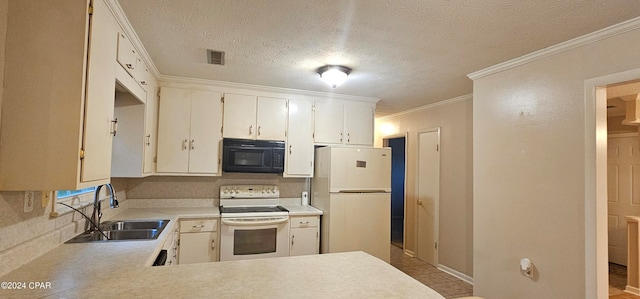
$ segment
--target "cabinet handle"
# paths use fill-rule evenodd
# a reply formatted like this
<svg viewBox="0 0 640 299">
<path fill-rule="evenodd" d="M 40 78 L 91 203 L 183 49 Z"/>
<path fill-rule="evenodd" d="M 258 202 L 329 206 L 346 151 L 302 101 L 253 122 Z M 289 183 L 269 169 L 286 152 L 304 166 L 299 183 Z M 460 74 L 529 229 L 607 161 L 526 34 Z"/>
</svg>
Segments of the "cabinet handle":
<svg viewBox="0 0 640 299">
<path fill-rule="evenodd" d="M 142 86 L 143 85 L 146 86 L 147 85 L 146 81 L 142 81 L 140 82 Z"/>
<path fill-rule="evenodd" d="M 190 147 L 192 151 L 193 150 L 195 149 L 194 142 L 195 144 L 195 139 L 192 139 L 190 143 Z"/>
<path fill-rule="evenodd" d="M 350 143 L 350 133 L 348 133 L 347 136 L 347 143 Z"/>
<path fill-rule="evenodd" d="M 294 245 L 294 241 L 295 235 L 292 235 L 291 240 L 291 245 L 293 246 Z"/>
<path fill-rule="evenodd" d="M 309 221 L 300 221 L 300 223 L 299 221 L 300 225 L 308 225 L 309 223 Z"/>
<path fill-rule="evenodd" d="M 149 146 L 150 146 L 150 139 L 151 135 L 149 134 L 147 135 L 146 136 L 147 140 L 146 145 Z"/>
<path fill-rule="evenodd" d="M 258 126 L 257 135 L 260 136 L 261 132 L 260 133 L 261 129 L 261 126 Z"/>
<path fill-rule="evenodd" d="M 203 228 L 206 226 L 202 225 L 193 225 L 193 228 Z"/>
<path fill-rule="evenodd" d="M 182 150 L 187 150 L 187 144 L 188 140 L 186 139 L 185 138 L 182 142 Z"/>
<path fill-rule="evenodd" d="M 340 142 L 344 141 L 343 140 L 343 133 L 340 133 Z"/>
<path fill-rule="evenodd" d="M 249 130 L 249 135 L 252 135 L 252 125 L 250 125 Z"/>
<path fill-rule="evenodd" d="M 132 64 L 126 64 L 126 67 L 129 69 L 133 70 L 133 68 Z"/>
<path fill-rule="evenodd" d="M 289 153 L 291 156 L 292 151 L 292 147 L 290 144 L 289 149 Z"/>
<path fill-rule="evenodd" d="M 215 240 L 212 240 L 212 244 L 211 249 L 214 250 L 215 250 Z"/>
<path fill-rule="evenodd" d="M 114 138 L 115 137 L 117 133 L 117 128 L 118 120 L 116 117 L 115 119 L 111 121 L 112 125 L 112 131 L 109 133 L 112 134 Z"/>
</svg>

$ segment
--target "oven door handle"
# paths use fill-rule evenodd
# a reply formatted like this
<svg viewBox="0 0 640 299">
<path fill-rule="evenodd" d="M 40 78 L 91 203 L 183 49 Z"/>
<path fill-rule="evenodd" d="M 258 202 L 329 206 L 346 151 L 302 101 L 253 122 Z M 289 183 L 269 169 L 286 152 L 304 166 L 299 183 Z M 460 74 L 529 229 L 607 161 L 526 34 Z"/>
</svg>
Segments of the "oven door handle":
<svg viewBox="0 0 640 299">
<path fill-rule="evenodd" d="M 268 225 L 284 223 L 288 221 L 288 218 L 279 218 L 271 219 L 260 221 L 255 221 L 251 220 L 249 221 L 245 220 L 241 220 L 237 218 L 233 219 L 223 219 L 221 220 L 223 224 L 234 226 L 251 226 Z"/>
</svg>

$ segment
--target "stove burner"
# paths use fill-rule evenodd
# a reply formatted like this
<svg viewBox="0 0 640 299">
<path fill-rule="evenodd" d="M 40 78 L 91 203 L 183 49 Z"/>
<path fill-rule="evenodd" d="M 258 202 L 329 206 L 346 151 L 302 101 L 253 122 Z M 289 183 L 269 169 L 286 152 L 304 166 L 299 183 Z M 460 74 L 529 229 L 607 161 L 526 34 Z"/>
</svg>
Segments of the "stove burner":
<svg viewBox="0 0 640 299">
<path fill-rule="evenodd" d="M 281 206 L 243 206 L 241 207 L 237 206 L 233 206 L 229 207 L 221 206 L 219 211 L 222 213 L 245 213 L 268 212 L 288 212 L 288 210 Z"/>
</svg>

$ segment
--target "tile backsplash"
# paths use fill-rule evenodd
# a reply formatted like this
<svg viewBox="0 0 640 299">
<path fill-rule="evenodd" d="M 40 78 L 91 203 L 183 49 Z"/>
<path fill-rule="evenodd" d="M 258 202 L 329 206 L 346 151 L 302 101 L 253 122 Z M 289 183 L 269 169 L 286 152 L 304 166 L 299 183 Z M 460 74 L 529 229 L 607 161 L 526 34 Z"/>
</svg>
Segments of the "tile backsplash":
<svg viewBox="0 0 640 299">
<path fill-rule="evenodd" d="M 127 179 L 127 199 L 152 199 L 209 198 L 218 199 L 220 186 L 242 184 L 259 184 L 276 185 L 280 187 L 280 198 L 296 198 L 300 197 L 302 191 L 309 191 L 309 179 L 301 178 L 287 178 L 274 174 L 225 173 L 223 177 L 200 177 L 178 176 L 152 176 L 144 178 Z"/>
</svg>

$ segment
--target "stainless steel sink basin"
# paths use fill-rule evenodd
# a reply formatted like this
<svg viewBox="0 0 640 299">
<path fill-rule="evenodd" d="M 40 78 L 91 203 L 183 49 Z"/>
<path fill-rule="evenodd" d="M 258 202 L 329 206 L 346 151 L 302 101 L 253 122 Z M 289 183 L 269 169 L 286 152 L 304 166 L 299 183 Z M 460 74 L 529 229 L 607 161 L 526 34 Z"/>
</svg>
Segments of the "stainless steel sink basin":
<svg viewBox="0 0 640 299">
<path fill-rule="evenodd" d="M 169 221 L 170 220 L 120 220 L 116 221 L 108 221 L 101 224 L 101 230 L 116 231 L 140 230 L 143 229 L 156 229 L 162 231 Z"/>
<path fill-rule="evenodd" d="M 102 241 L 145 240 L 150 240 L 157 239 L 161 231 L 154 229 L 145 229 L 143 230 L 136 230 L 102 231 L 106 234 L 104 235 L 99 232 L 86 232 L 79 235 L 66 242 L 68 243 L 80 243 L 89 242 Z"/>
<path fill-rule="evenodd" d="M 124 220 L 120 221 L 110 221 L 102 223 L 100 226 L 104 233 L 88 231 L 81 234 L 66 242 L 68 243 L 80 243 L 102 241 L 115 241 L 138 240 L 150 240 L 157 239 L 160 234 L 169 222 L 169 220 Z"/>
</svg>

